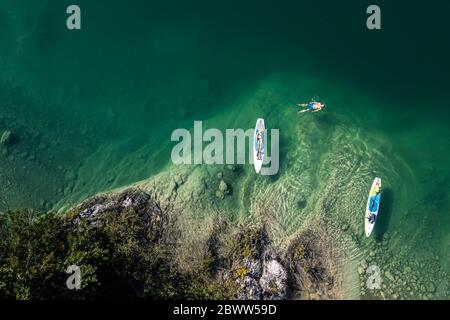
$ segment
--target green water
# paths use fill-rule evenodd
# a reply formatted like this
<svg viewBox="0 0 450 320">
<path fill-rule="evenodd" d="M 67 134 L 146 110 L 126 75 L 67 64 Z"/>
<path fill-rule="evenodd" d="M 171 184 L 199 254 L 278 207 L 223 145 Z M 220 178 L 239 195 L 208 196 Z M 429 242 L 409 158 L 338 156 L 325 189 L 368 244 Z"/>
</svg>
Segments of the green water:
<svg viewBox="0 0 450 320">
<path fill-rule="evenodd" d="M 3 1 L 0 6 L 0 131 L 11 130 L 15 136 L 10 146 L 3 147 L 0 156 L 0 210 L 27 207 L 50 209 L 79 201 L 90 195 L 142 180 L 170 167 L 171 133 L 175 128 L 191 128 L 194 120 L 204 120 L 206 125 L 221 128 L 251 128 L 257 117 L 263 116 L 270 127 L 281 129 L 281 165 L 279 175 L 265 181 L 281 187 L 287 198 L 302 194 L 305 210 L 287 208 L 283 226 L 287 234 L 297 227 L 296 216 L 316 212 L 308 203 L 321 203 L 332 219 L 348 225 L 362 252 L 355 260 L 376 248 L 375 258 L 403 270 L 393 285 L 401 292 L 410 286 L 404 274 L 409 272 L 424 283 L 425 289 L 410 295 L 395 291 L 397 295 L 408 298 L 417 297 L 448 298 L 450 289 L 450 190 L 449 89 L 450 83 L 449 2 L 435 0 L 423 3 L 377 1 L 382 10 L 382 30 L 370 32 L 365 28 L 365 11 L 370 1 L 347 1 L 343 4 L 332 1 L 250 2 L 172 1 L 76 1 L 82 10 L 82 31 L 68 31 L 65 27 L 65 10 L 73 1 Z M 376 175 L 383 178 L 384 198 L 375 238 L 363 242 L 359 211 L 363 210 L 370 184 Z M 307 100 L 318 95 L 330 105 L 322 113 L 297 115 L 293 103 Z"/>
</svg>

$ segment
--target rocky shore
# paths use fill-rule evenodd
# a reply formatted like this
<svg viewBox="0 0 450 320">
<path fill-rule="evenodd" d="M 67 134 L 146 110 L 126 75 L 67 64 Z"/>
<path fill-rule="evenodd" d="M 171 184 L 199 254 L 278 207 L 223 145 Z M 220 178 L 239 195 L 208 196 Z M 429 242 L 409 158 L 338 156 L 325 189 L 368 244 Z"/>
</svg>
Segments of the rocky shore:
<svg viewBox="0 0 450 320">
<path fill-rule="evenodd" d="M 339 272 L 341 257 L 327 245 L 327 239 L 324 223 L 318 219 L 304 226 L 301 232 L 287 241 L 287 246 L 276 245 L 261 216 L 243 220 L 238 214 L 229 214 L 230 210 L 237 210 L 234 197 L 238 196 L 233 191 L 233 183 L 240 174 L 239 168 L 230 166 L 209 173 L 202 170 L 182 171 L 167 173 L 139 183 L 125 189 L 91 198 L 67 211 L 65 215 L 72 220 L 72 228 L 76 228 L 84 221 L 95 228 L 100 227 L 105 215 L 122 215 L 131 210 L 141 216 L 141 222 L 150 233 L 158 251 L 165 252 L 165 262 L 173 267 L 180 273 L 201 275 L 203 283 L 213 283 L 215 288 L 221 287 L 221 298 L 240 299 L 335 299 L 344 297 L 342 289 L 342 272 Z M 212 294 L 207 297 L 218 297 Z"/>
</svg>

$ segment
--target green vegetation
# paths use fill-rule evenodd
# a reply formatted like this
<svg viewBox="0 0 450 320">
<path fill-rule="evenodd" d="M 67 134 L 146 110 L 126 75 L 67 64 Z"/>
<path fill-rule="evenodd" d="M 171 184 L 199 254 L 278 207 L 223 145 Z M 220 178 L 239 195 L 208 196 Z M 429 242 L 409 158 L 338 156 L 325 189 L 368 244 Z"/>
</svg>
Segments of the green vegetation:
<svg viewBox="0 0 450 320">
<path fill-rule="evenodd" d="M 1 235 L 0 254 L 0 296 L 4 298 L 27 299 L 34 298 L 39 299 L 45 297 L 52 298 L 62 294 L 63 286 L 56 283 L 65 283 L 65 270 L 64 261 L 68 253 L 66 242 L 67 233 L 64 227 L 64 221 L 51 214 L 45 216 L 24 210 L 12 214 L 2 215 L 0 222 Z"/>
<path fill-rule="evenodd" d="M 180 298 L 197 299 L 217 299 L 229 297 L 228 290 L 212 277 L 207 265 L 204 270 L 197 270 L 188 274 L 178 271 L 169 247 L 159 243 L 148 216 L 129 208 L 121 211 L 103 212 L 94 223 L 88 219 L 82 219 L 76 211 L 72 211 L 64 217 L 53 213 L 39 214 L 25 210 L 0 215 L 0 299 L 76 299 L 117 298 L 174 299 Z M 78 265 L 81 271 L 81 288 L 77 290 L 68 290 L 65 282 L 69 276 L 66 272 L 69 265 Z"/>
<path fill-rule="evenodd" d="M 244 267 L 242 267 L 238 268 L 235 272 L 235 276 L 236 278 L 243 277 L 247 276 L 249 273 L 249 272 L 248 268 Z"/>
</svg>

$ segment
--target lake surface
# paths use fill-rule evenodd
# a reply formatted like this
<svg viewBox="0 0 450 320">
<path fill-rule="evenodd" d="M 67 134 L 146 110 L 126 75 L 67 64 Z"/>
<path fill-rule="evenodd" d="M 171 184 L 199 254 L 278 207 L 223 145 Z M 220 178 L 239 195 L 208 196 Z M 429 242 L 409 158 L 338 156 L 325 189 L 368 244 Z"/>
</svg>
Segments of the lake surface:
<svg viewBox="0 0 450 320">
<path fill-rule="evenodd" d="M 382 11 L 382 30 L 370 31 L 365 27 L 367 1 L 348 1 L 338 4 L 334 1 L 292 1 L 288 2 L 250 1 L 245 3 L 229 1 L 96 1 L 78 0 L 82 13 L 82 31 L 68 31 L 65 26 L 67 1 L 3 0 L 0 5 L 0 131 L 11 130 L 13 139 L 0 152 L 0 210 L 29 207 L 47 210 L 83 200 L 88 196 L 138 181 L 170 168 L 171 132 L 178 128 L 192 128 L 194 120 L 204 120 L 207 127 L 252 129 L 256 118 L 264 117 L 268 127 L 281 129 L 280 179 L 294 176 L 300 187 L 285 192 L 306 192 L 315 202 L 337 196 L 329 218 L 346 223 L 354 233 L 360 227 L 357 213 L 362 211 L 374 176 L 383 178 L 383 201 L 375 236 L 370 241 L 358 240 L 362 256 L 370 255 L 402 271 L 392 275 L 396 280 L 391 295 L 407 298 L 448 298 L 450 290 L 450 125 L 450 59 L 449 1 L 432 0 L 425 4 L 408 1 L 377 1 Z M 297 114 L 295 102 L 305 102 L 316 95 L 328 103 L 328 108 L 316 114 Z M 365 292 L 368 297 L 381 297 Z"/>
</svg>

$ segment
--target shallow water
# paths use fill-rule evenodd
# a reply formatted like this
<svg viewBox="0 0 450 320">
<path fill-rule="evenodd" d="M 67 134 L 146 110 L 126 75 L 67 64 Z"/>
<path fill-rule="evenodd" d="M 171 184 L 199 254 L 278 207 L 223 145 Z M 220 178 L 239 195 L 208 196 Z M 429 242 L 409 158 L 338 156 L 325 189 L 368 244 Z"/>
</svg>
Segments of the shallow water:
<svg viewBox="0 0 450 320">
<path fill-rule="evenodd" d="M 371 33 L 365 29 L 365 2 L 349 1 L 344 5 L 329 1 L 272 3 L 261 1 L 246 4 L 197 1 L 182 4 L 153 1 L 78 1 L 84 18 L 82 31 L 70 32 L 65 29 L 65 10 L 71 1 L 8 1 L 0 3 L 0 130 L 11 130 L 16 139 L 0 153 L 0 210 L 27 207 L 50 209 L 79 201 L 90 195 L 144 179 L 170 167 L 171 133 L 175 128 L 191 128 L 194 120 L 205 120 L 205 127 L 230 128 L 251 128 L 256 118 L 263 116 L 269 127 L 281 129 L 281 168 L 278 176 L 255 181 L 285 195 L 281 223 L 275 228 L 281 237 L 292 235 L 307 216 L 321 213 L 345 228 L 361 248 L 355 261 L 365 258 L 394 274 L 393 293 L 386 296 L 448 298 L 450 287 L 450 194 L 449 89 L 450 81 L 448 2 L 432 0 L 426 7 L 422 4 L 381 1 L 383 30 Z M 368 241 L 363 239 L 361 215 L 374 176 L 383 178 L 383 202 L 374 237 Z M 297 115 L 293 103 L 306 100 L 318 95 L 330 106 L 321 113 Z M 415 277 L 424 283 L 425 289 L 413 290 L 410 280 Z M 384 298 L 377 293 L 363 292 L 369 297 Z M 268 195 L 254 191 L 254 199 Z M 425 286 L 434 282 L 434 290 Z"/>
</svg>

